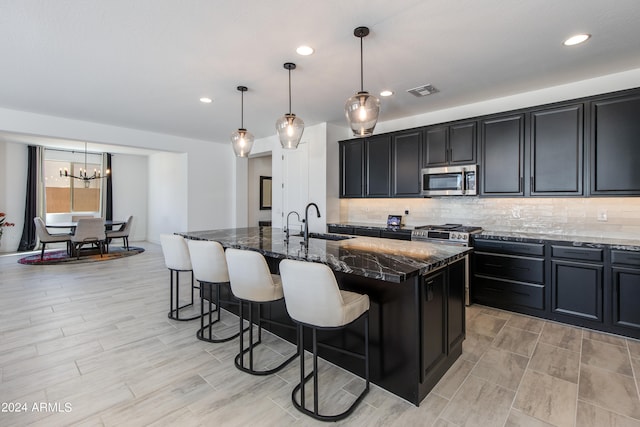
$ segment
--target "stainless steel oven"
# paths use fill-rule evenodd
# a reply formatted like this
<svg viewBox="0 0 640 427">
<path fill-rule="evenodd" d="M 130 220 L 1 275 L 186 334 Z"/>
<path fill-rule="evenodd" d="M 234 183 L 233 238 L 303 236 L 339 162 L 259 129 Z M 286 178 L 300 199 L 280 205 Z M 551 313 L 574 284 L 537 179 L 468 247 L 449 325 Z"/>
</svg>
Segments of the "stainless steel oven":
<svg viewBox="0 0 640 427">
<path fill-rule="evenodd" d="M 460 224 L 444 224 L 442 225 L 431 225 L 415 227 L 411 234 L 411 241 L 420 241 L 432 243 L 447 244 L 451 244 L 461 246 L 469 246 L 471 236 L 482 231 L 482 227 L 464 226 Z M 466 269 L 465 284 L 465 304 L 470 306 L 469 271 L 469 257 L 465 256 Z"/>
<path fill-rule="evenodd" d="M 421 169 L 421 194 L 428 197 L 433 196 L 474 195 L 478 194 L 476 182 L 477 172 L 477 165 L 466 165 L 464 166 L 453 166 L 425 168 Z"/>
</svg>

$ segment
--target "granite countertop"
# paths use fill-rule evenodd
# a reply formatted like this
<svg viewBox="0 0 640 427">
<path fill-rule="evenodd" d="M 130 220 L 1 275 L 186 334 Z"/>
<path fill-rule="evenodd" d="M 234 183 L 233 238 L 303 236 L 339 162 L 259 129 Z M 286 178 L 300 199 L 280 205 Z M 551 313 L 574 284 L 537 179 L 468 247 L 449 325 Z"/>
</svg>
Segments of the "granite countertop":
<svg viewBox="0 0 640 427">
<path fill-rule="evenodd" d="M 485 230 L 480 233 L 474 235 L 474 239 L 512 241 L 516 242 L 543 243 L 551 241 L 570 243 L 575 246 L 606 246 L 615 249 L 633 251 L 640 251 L 640 239 L 626 239 L 603 237 L 580 236 L 568 234 L 536 233 L 501 231 L 491 231 Z"/>
<path fill-rule="evenodd" d="M 184 232 L 175 233 L 191 239 L 217 241 L 225 247 L 256 250 L 268 257 L 279 259 L 289 258 L 324 263 L 336 271 L 392 282 L 399 283 L 409 278 L 436 269 L 464 256 L 472 250 L 472 248 L 458 246 L 365 237 L 360 236 L 338 241 L 310 238 L 308 250 L 302 245 L 303 237 L 290 235 L 289 244 L 285 243 L 285 233 L 280 228 L 264 227 L 241 228 Z"/>
</svg>

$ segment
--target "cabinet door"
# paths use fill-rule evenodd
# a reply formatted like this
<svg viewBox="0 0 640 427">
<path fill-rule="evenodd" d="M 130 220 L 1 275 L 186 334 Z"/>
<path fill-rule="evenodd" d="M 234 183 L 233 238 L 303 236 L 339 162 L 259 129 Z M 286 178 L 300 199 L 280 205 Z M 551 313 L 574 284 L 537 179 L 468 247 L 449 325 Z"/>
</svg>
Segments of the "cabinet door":
<svg viewBox="0 0 640 427">
<path fill-rule="evenodd" d="M 447 351 L 450 352 L 465 339 L 465 287 L 468 275 L 468 258 L 465 258 L 450 265 L 448 279 L 447 306 L 447 340 L 448 346 Z"/>
<path fill-rule="evenodd" d="M 389 197 L 391 188 L 391 138 L 388 136 L 376 136 L 365 140 L 365 157 L 366 161 L 365 168 L 366 183 L 365 188 L 365 197 Z"/>
<path fill-rule="evenodd" d="M 476 164 L 476 122 L 475 122 L 462 123 L 451 125 L 449 129 L 449 164 Z"/>
<path fill-rule="evenodd" d="M 421 279 L 421 286 L 422 309 L 421 336 L 421 359 L 420 382 L 423 382 L 430 372 L 434 370 L 442 360 L 446 360 L 447 352 L 446 333 L 445 329 L 446 325 L 445 318 L 446 309 L 445 304 L 446 299 L 444 295 L 446 279 L 445 269 Z"/>
<path fill-rule="evenodd" d="M 435 127 L 425 129 L 425 140 L 423 152 L 424 156 L 423 167 L 446 166 L 448 163 L 448 127 Z"/>
<path fill-rule="evenodd" d="M 640 301 L 640 269 L 613 267 L 612 272 L 613 298 L 613 325 L 627 328 L 631 328 L 640 333 L 640 310 L 637 305 Z"/>
<path fill-rule="evenodd" d="M 485 120 L 481 122 L 482 141 L 481 182 L 481 194 L 488 195 L 502 195 L 506 196 L 523 195 L 523 182 L 524 126 L 524 116 L 519 114 L 511 116 Z"/>
<path fill-rule="evenodd" d="M 591 106 L 591 194 L 610 194 L 633 195 L 640 194 L 640 152 L 638 145 L 640 141 L 640 96 L 637 95 L 593 102 Z"/>
<path fill-rule="evenodd" d="M 360 139 L 355 140 L 342 141 L 340 148 L 340 162 L 341 166 L 340 175 L 340 197 L 351 198 L 363 197 L 364 167 L 364 140 Z"/>
<path fill-rule="evenodd" d="M 566 261 L 552 260 L 552 312 L 598 322 L 603 323 L 603 266 L 599 265 Z"/>
<path fill-rule="evenodd" d="M 531 195 L 583 195 L 583 108 L 581 104 L 531 113 L 531 156 L 530 160 L 531 174 L 530 191 Z"/>
<path fill-rule="evenodd" d="M 392 141 L 393 157 L 393 164 L 392 197 L 417 197 L 421 195 L 420 175 L 421 167 L 421 155 L 422 131 L 413 131 L 405 133 L 394 135 Z"/>
</svg>

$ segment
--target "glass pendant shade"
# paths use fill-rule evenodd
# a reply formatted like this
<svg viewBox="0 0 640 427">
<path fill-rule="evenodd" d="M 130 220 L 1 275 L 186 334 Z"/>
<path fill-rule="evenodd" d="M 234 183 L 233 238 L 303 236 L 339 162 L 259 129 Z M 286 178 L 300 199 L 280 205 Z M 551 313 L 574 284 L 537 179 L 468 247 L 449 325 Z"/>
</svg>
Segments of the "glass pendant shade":
<svg viewBox="0 0 640 427">
<path fill-rule="evenodd" d="M 231 134 L 231 140 L 233 149 L 237 157 L 247 157 L 252 149 L 254 142 L 254 137 L 252 133 L 247 131 L 246 129 L 241 128 Z"/>
<path fill-rule="evenodd" d="M 378 119 L 380 110 L 380 102 L 378 98 L 370 94 L 364 90 L 363 86 L 363 38 L 369 35 L 369 28 L 365 27 L 357 27 L 354 31 L 354 36 L 360 38 L 360 91 L 347 100 L 345 106 L 345 113 L 346 117 L 354 136 L 360 137 L 372 135 Z"/>
<path fill-rule="evenodd" d="M 364 91 L 356 94 L 348 99 L 345 105 L 345 114 L 354 136 L 365 136 L 372 135 L 377 122 L 380 110 L 380 102 L 378 98 Z"/>
<path fill-rule="evenodd" d="M 297 149 L 304 131 L 304 121 L 291 112 L 291 70 L 294 70 L 297 66 L 293 63 L 288 62 L 283 65 L 289 74 L 289 112 L 278 119 L 276 123 L 276 129 L 281 145 L 283 149 Z"/>
<path fill-rule="evenodd" d="M 237 157 L 248 157 L 249 154 L 253 146 L 254 140 L 253 134 L 245 129 L 243 125 L 243 94 L 249 89 L 245 86 L 238 86 L 237 90 L 241 92 L 241 127 L 236 131 L 231 134 L 232 147 Z"/>
<path fill-rule="evenodd" d="M 278 119 L 276 123 L 276 129 L 281 145 L 283 149 L 296 149 L 298 146 L 304 131 L 304 123 L 302 119 L 291 113 L 288 113 Z"/>
</svg>

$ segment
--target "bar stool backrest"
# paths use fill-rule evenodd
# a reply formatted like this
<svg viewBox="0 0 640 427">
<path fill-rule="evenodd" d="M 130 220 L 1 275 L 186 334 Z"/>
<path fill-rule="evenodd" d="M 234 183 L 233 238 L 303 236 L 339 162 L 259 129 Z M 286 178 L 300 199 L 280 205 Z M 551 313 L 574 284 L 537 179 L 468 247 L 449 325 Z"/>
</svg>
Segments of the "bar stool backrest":
<svg viewBox="0 0 640 427">
<path fill-rule="evenodd" d="M 257 252 L 249 250 L 243 250 L 228 248 L 225 252 L 228 266 L 231 288 L 234 295 L 238 298 L 245 300 L 259 302 L 273 301 L 282 298 L 281 292 L 281 288 L 275 284 L 271 275 L 269 268 L 263 255 Z"/>
<path fill-rule="evenodd" d="M 344 302 L 333 272 L 328 266 L 318 263 L 285 259 L 280 262 L 280 274 L 282 279 L 286 308 L 291 318 L 305 324 L 327 327 L 344 325 Z"/>
<path fill-rule="evenodd" d="M 180 235 L 168 234 L 161 234 L 160 239 L 165 261 L 166 267 L 171 270 L 182 271 L 187 271 L 192 270 L 192 266 L 188 247 L 184 238 Z"/>
<path fill-rule="evenodd" d="M 226 283 L 230 281 L 225 255 L 224 249 L 220 243 L 212 241 L 188 240 L 188 246 L 195 279 L 201 282 L 214 283 Z"/>
</svg>

